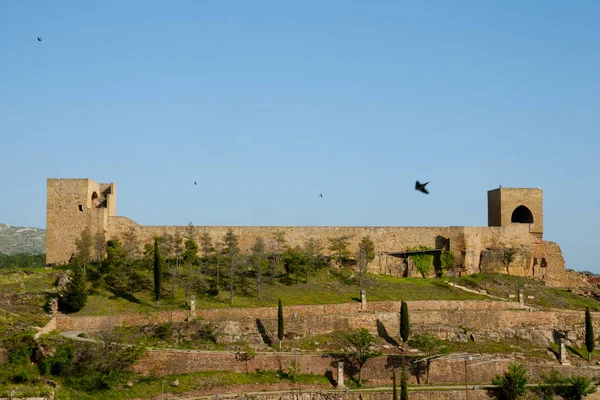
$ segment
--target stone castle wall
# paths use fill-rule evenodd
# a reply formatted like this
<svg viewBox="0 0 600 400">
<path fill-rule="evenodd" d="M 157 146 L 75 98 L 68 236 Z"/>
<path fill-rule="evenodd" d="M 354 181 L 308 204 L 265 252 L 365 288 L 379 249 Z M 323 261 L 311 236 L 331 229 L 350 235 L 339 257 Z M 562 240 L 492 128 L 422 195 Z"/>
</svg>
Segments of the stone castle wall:
<svg viewBox="0 0 600 400">
<path fill-rule="evenodd" d="M 268 251 L 274 248 L 273 235 L 283 230 L 288 244 L 301 247 L 311 238 L 320 241 L 324 255 L 329 255 L 329 239 L 345 236 L 350 243 L 349 250 L 355 253 L 363 236 L 370 236 L 375 244 L 376 257 L 369 265 L 369 272 L 402 276 L 419 276 L 411 263 L 387 253 L 405 251 L 409 247 L 422 245 L 437 249 L 447 246 L 456 254 L 463 275 L 481 272 L 500 272 L 543 279 L 551 286 L 562 287 L 572 285 L 573 277 L 566 273 L 563 258 L 558 245 L 541 240 L 541 226 L 543 220 L 541 190 L 531 189 L 503 189 L 488 192 L 497 192 L 497 199 L 488 199 L 488 209 L 498 209 L 489 216 L 500 226 L 467 227 L 463 226 L 440 227 L 342 226 L 201 226 L 193 227 L 193 235 L 198 242 L 202 234 L 208 233 L 214 242 L 220 242 L 230 228 L 238 237 L 241 250 L 248 253 L 256 238 L 261 237 L 267 241 Z M 92 233 L 101 232 L 109 239 L 118 238 L 122 240 L 126 232 L 132 231 L 138 239 L 140 250 L 156 236 L 167 234 L 187 236 L 188 226 L 143 226 L 126 217 L 116 215 L 116 184 L 101 184 L 88 179 L 48 179 L 47 202 L 47 264 L 67 262 L 75 250 L 75 241 L 85 227 Z M 523 203 L 533 211 L 536 224 L 512 224 L 506 222 L 512 207 Z M 515 259 L 508 267 L 502 264 L 502 252 L 506 247 L 515 248 L 517 252 Z"/>
</svg>

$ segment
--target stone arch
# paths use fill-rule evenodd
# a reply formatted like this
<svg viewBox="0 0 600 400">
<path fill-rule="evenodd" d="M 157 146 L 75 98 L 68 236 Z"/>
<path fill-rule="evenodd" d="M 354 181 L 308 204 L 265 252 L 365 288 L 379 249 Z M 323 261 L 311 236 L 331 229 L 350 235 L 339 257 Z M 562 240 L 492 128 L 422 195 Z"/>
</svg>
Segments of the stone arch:
<svg viewBox="0 0 600 400">
<path fill-rule="evenodd" d="M 534 221 L 532 212 L 526 206 L 522 205 L 520 205 L 514 210 L 511 216 L 511 223 L 527 223 L 532 224 Z"/>
<path fill-rule="evenodd" d="M 98 193 L 95 191 L 94 191 L 91 196 L 91 199 L 92 207 L 98 207 L 99 203 L 100 203 L 98 197 Z"/>
</svg>

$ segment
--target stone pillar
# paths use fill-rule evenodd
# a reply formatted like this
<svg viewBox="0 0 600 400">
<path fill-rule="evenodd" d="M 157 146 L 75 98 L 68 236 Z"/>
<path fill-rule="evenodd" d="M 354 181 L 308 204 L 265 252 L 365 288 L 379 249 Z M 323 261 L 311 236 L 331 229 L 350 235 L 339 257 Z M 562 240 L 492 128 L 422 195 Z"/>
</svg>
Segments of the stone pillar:
<svg viewBox="0 0 600 400">
<path fill-rule="evenodd" d="M 367 307 L 366 294 L 366 290 L 362 290 L 360 291 L 361 307 L 361 312 L 362 312 L 366 311 Z"/>
<path fill-rule="evenodd" d="M 340 389 L 345 388 L 344 381 L 344 363 L 342 362 L 338 362 L 337 369 L 337 388 Z"/>
<path fill-rule="evenodd" d="M 567 354 L 565 344 L 565 340 L 564 338 L 560 338 L 559 358 L 561 365 L 570 365 L 570 363 L 567 359 Z"/>
<path fill-rule="evenodd" d="M 520 305 L 523 306 L 524 306 L 524 296 L 523 289 L 519 289 L 518 294 L 518 300 Z"/>
<path fill-rule="evenodd" d="M 190 298 L 190 311 L 189 318 L 191 319 L 195 319 L 196 316 L 195 311 L 195 295 L 191 295 Z"/>
</svg>

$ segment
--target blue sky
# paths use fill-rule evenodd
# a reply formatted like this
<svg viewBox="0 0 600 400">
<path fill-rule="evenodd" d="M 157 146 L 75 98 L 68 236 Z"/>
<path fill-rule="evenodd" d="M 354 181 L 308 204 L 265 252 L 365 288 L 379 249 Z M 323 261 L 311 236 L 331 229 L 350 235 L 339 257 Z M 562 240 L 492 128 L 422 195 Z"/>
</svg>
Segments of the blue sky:
<svg viewBox="0 0 600 400">
<path fill-rule="evenodd" d="M 541 187 L 544 191 L 544 239 L 559 242 L 569 268 L 600 272 L 595 253 L 599 213 L 600 39 L 600 1 L 586 1 L 346 1 L 32 1 L 3 2 L 0 9 L 0 135 L 2 139 L 0 163 L 0 223 L 44 228 L 46 178 L 87 178 L 118 184 L 117 213 L 148 225 L 284 225 L 391 225 L 408 226 L 487 225 L 487 191 L 499 187 Z M 429 197 L 413 190 L 416 180 L 431 181 Z"/>
</svg>

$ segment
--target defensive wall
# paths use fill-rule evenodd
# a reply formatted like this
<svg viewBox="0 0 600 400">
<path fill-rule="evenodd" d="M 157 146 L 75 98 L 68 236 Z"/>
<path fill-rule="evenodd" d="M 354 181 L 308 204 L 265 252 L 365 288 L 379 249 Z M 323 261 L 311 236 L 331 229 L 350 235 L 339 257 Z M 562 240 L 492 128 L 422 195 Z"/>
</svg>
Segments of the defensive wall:
<svg viewBox="0 0 600 400">
<path fill-rule="evenodd" d="M 275 247 L 274 234 L 283 231 L 288 244 L 302 246 L 311 238 L 320 241 L 326 255 L 330 254 L 328 250 L 329 239 L 346 237 L 349 243 L 349 250 L 355 253 L 362 238 L 369 235 L 374 242 L 376 257 L 369 265 L 369 272 L 402 276 L 418 276 L 411 260 L 401 253 L 412 247 L 421 245 L 440 250 L 445 248 L 454 251 L 461 275 L 482 272 L 500 272 L 514 275 L 535 277 L 554 287 L 570 287 L 578 278 L 566 271 L 563 256 L 557 243 L 543 241 L 543 205 L 542 190 L 538 188 L 499 188 L 488 191 L 488 226 L 412 227 L 382 226 L 192 226 L 192 234 L 198 242 L 204 233 L 208 233 L 214 242 L 221 241 L 230 228 L 238 237 L 241 251 L 249 253 L 252 245 L 258 236 L 266 240 L 269 251 Z M 118 238 L 123 240 L 125 233 L 130 232 L 137 238 L 140 250 L 156 236 L 175 235 L 187 236 L 188 226 L 143 226 L 124 216 L 116 216 L 116 183 L 99 183 L 89 179 L 58 179 L 48 178 L 47 183 L 47 242 L 46 258 L 48 264 L 67 263 L 76 250 L 75 241 L 84 229 L 88 229 L 92 234 L 103 233 L 107 239 Z M 515 250 L 514 259 L 507 265 L 503 260 L 504 251 L 509 248 Z"/>
</svg>

